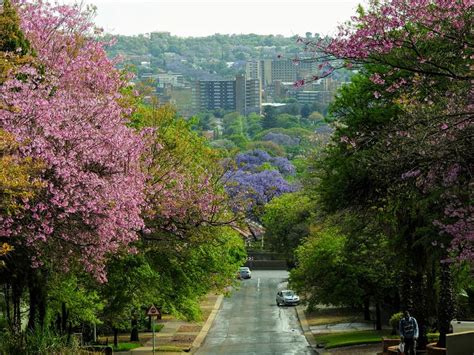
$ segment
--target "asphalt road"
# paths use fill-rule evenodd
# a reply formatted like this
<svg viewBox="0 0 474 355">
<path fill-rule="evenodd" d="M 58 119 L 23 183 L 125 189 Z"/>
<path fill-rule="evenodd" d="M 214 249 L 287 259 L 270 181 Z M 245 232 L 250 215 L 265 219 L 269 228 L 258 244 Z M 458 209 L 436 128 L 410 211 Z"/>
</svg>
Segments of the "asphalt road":
<svg viewBox="0 0 474 355">
<path fill-rule="evenodd" d="M 201 348 L 197 352 L 197 354 L 259 354 L 296 354 L 300 355 L 313 354 L 301 330 L 294 307 L 278 307 L 275 302 L 275 297 L 278 290 L 285 288 L 285 282 L 288 276 L 287 271 L 253 271 L 251 280 L 242 280 L 240 289 L 234 290 L 230 298 L 225 298 L 221 308 Z"/>
</svg>

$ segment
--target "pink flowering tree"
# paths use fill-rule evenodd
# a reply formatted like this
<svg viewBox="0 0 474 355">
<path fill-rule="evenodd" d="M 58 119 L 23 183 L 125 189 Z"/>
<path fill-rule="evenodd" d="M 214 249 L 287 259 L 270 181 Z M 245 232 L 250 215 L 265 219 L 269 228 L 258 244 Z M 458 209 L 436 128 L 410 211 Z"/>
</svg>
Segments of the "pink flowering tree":
<svg viewBox="0 0 474 355">
<path fill-rule="evenodd" d="M 350 22 L 340 26 L 336 38 L 313 41 L 301 38 L 300 42 L 320 61 L 320 71 L 305 82 L 329 75 L 335 70 L 343 67 L 354 68 L 370 67 L 370 80 L 374 83 L 373 96 L 381 102 L 392 102 L 402 108 L 384 139 L 387 163 L 402 162 L 404 170 L 398 174 L 400 180 L 413 180 L 424 191 L 445 190 L 442 197 L 445 205 L 445 217 L 433 221 L 441 233 L 452 236 L 451 251 L 463 260 L 474 260 L 474 252 L 472 207 L 468 205 L 467 191 L 469 178 L 472 174 L 472 163 L 469 158 L 469 138 L 472 134 L 472 116 L 474 112 L 474 92 L 472 88 L 473 72 L 472 68 L 473 52 L 472 26 L 474 3 L 470 0 L 389 0 L 370 1 L 367 9 L 360 7 L 357 16 L 352 17 Z M 362 132 L 354 132 L 353 136 L 345 136 L 341 138 L 360 148 L 367 142 L 367 136 L 362 137 Z"/>
<path fill-rule="evenodd" d="M 452 299 L 447 265 L 452 261 L 474 261 L 474 221 L 469 192 L 472 187 L 472 121 L 474 105 L 472 54 L 473 48 L 472 27 L 474 4 L 471 0 L 372 0 L 366 9 L 360 8 L 351 21 L 341 26 L 335 38 L 316 41 L 298 39 L 320 64 L 318 73 L 297 85 L 329 75 L 338 68 L 355 68 L 361 71 L 363 79 L 358 76 L 352 88 L 342 93 L 332 113 L 346 125 L 336 130 L 335 153 L 337 165 L 344 161 L 345 168 L 353 164 L 351 171 L 336 170 L 342 188 L 347 190 L 347 196 L 356 196 L 365 207 L 379 206 L 381 212 L 375 214 L 391 224 L 391 231 L 399 237 L 399 246 L 407 256 L 405 297 L 410 293 L 420 295 L 427 290 L 426 279 L 428 260 L 441 262 L 437 267 L 442 285 L 440 308 L 448 309 Z M 442 344 L 452 312 L 438 313 Z M 418 297 L 415 304 L 423 325 L 426 320 L 428 303 Z M 328 185 L 334 189 L 334 184 L 327 179 Z M 414 284 L 420 289 L 414 292 Z M 357 203 L 354 198 L 349 205 Z M 355 174 L 360 168 L 360 177 Z M 358 91 L 360 95 L 349 95 Z"/>
<path fill-rule="evenodd" d="M 141 105 L 134 115 L 134 124 L 146 132 L 149 148 L 145 156 L 145 170 L 147 177 L 146 199 L 147 205 L 143 214 L 146 226 L 142 235 L 145 240 L 153 241 L 168 240 L 188 240 L 190 230 L 205 226 L 221 226 L 232 222 L 235 218 L 228 210 L 228 204 L 227 197 L 219 180 L 223 172 L 221 167 L 218 163 L 219 158 L 215 151 L 207 146 L 203 139 L 190 130 L 189 124 L 182 119 L 177 117 L 176 111 L 170 106 L 145 106 Z"/>
<path fill-rule="evenodd" d="M 144 203 L 144 190 L 145 177 L 141 168 L 141 157 L 144 150 L 143 139 L 127 125 L 130 110 L 124 106 L 120 92 L 126 86 L 126 78 L 113 67 L 115 63 L 107 58 L 103 44 L 94 38 L 94 28 L 88 13 L 75 6 L 51 5 L 42 1 L 27 1 L 19 0 L 14 2 L 21 19 L 21 28 L 31 46 L 34 60 L 11 70 L 0 88 L 4 106 L 0 113 L 0 128 L 14 135 L 21 144 L 21 154 L 37 159 L 44 165 L 40 179 L 46 186 L 43 193 L 33 199 L 23 198 L 21 213 L 0 216 L 0 239 L 14 246 L 15 252 L 5 268 L 12 275 L 27 279 L 30 293 L 30 327 L 34 327 L 36 321 L 43 322 L 45 314 L 44 282 L 50 268 L 65 270 L 78 263 L 99 281 L 107 281 L 104 270 L 106 258 L 137 239 L 137 231 L 143 228 L 141 213 Z"/>
</svg>

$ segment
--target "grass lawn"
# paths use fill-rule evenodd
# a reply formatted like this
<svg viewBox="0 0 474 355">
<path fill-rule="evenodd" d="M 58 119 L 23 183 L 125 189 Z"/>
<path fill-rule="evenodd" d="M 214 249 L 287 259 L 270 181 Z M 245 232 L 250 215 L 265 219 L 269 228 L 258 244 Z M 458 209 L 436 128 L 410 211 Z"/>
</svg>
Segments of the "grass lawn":
<svg viewBox="0 0 474 355">
<path fill-rule="evenodd" d="M 382 337 L 390 337 L 390 330 L 374 331 L 376 330 L 371 330 L 367 331 L 363 331 L 343 332 L 328 334 L 320 335 L 316 335 L 315 338 L 318 344 L 320 343 L 324 343 L 327 349 L 344 346 L 356 345 L 361 344 L 366 344 L 377 343 L 382 341 Z"/>
<path fill-rule="evenodd" d="M 378 343 L 382 341 L 382 337 L 389 338 L 399 339 L 398 335 L 391 335 L 391 330 L 383 330 L 379 331 L 373 330 L 363 331 L 341 332 L 328 334 L 316 335 L 315 334 L 315 338 L 318 344 L 323 343 L 326 349 L 347 346 L 365 344 Z M 431 333 L 427 335 L 429 340 L 431 342 L 437 341 L 439 334 L 435 333 Z"/>
<path fill-rule="evenodd" d="M 319 308 L 312 312 L 306 312 L 306 317 L 309 325 L 313 326 L 329 324 L 346 323 L 363 322 L 363 315 L 360 311 L 349 308 Z"/>
<path fill-rule="evenodd" d="M 118 344 L 118 347 L 113 347 L 113 350 L 116 351 L 127 351 L 143 346 L 139 343 L 124 342 Z"/>
</svg>

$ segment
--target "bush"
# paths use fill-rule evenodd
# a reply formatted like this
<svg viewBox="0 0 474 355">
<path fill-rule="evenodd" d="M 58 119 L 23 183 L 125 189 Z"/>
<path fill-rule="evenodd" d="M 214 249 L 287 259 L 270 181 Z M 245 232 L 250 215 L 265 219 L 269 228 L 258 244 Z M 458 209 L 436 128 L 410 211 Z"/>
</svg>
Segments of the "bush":
<svg viewBox="0 0 474 355">
<path fill-rule="evenodd" d="M 154 324 L 154 331 L 156 332 L 160 332 L 161 330 L 164 326 L 163 324 Z"/>
<path fill-rule="evenodd" d="M 403 317 L 403 312 L 400 312 L 393 314 L 390 319 L 389 322 L 392 328 L 392 333 L 390 334 L 394 335 L 398 333 L 399 329 L 399 323 L 400 321 Z"/>
<path fill-rule="evenodd" d="M 28 333 L 26 337 L 26 354 L 46 354 L 61 353 L 62 351 L 67 349 L 69 351 L 77 349 L 78 344 L 75 343 L 75 338 L 70 338 L 73 343 L 67 344 L 67 335 L 58 335 L 52 330 L 46 327 L 42 329 L 38 327 L 33 331 Z"/>
</svg>

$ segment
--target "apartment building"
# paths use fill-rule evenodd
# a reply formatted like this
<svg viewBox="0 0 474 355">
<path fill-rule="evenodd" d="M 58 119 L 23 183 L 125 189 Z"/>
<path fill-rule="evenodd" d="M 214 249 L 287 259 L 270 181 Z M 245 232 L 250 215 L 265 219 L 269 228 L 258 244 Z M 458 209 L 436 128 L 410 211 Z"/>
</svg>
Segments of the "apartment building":
<svg viewBox="0 0 474 355">
<path fill-rule="evenodd" d="M 250 61 L 246 63 L 246 77 L 249 79 L 255 79 L 260 78 L 263 87 L 265 88 L 271 85 L 276 81 L 291 83 L 310 76 L 314 74 L 317 70 L 317 63 L 310 61 L 295 61 L 291 59 L 280 59 L 276 60 L 272 59 L 266 59 L 258 61 Z"/>
<path fill-rule="evenodd" d="M 196 81 L 193 92 L 193 104 L 195 111 L 207 111 L 217 109 L 223 109 L 231 111 L 236 111 L 244 115 L 254 112 L 260 113 L 262 100 L 261 91 L 261 84 L 259 79 L 248 79 L 243 75 L 239 75 L 233 80 L 222 80 Z"/>
</svg>

